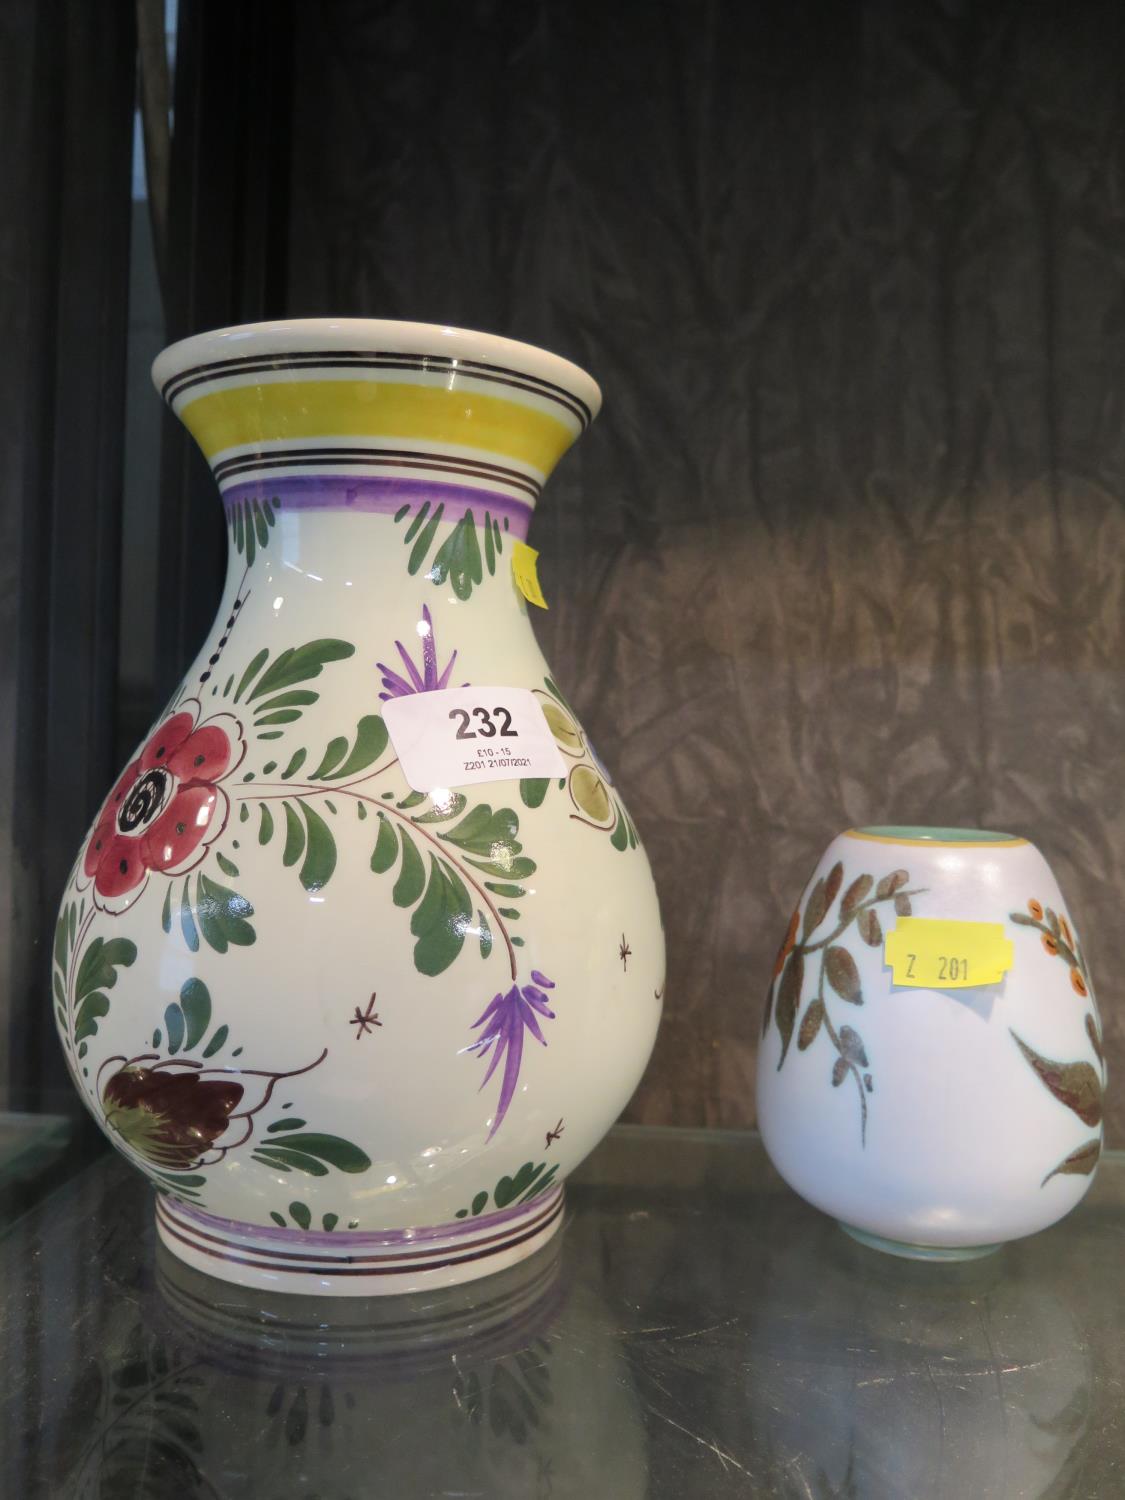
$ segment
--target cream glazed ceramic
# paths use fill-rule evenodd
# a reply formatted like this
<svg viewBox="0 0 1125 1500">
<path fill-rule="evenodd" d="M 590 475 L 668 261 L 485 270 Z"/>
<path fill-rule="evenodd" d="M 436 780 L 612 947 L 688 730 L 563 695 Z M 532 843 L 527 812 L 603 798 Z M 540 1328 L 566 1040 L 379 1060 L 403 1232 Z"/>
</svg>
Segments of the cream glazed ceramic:
<svg viewBox="0 0 1125 1500">
<path fill-rule="evenodd" d="M 758 1112 L 763 1139 L 776 1168 L 795 1190 L 862 1240 L 900 1254 L 937 1259 L 965 1258 L 1050 1225 L 1074 1207 L 1089 1187 L 1101 1152 L 1104 1066 L 1100 1024 L 1085 958 L 1056 882 L 1040 852 L 1025 839 L 975 830 L 885 828 L 850 831 L 833 841 L 805 890 L 781 948 L 767 999 L 758 1068 Z M 973 988 L 917 988 L 895 983 L 884 948 L 898 921 L 908 917 L 1002 925 L 1012 962 L 1000 981 Z"/>
<path fill-rule="evenodd" d="M 187 339 L 158 357 L 153 379 L 213 465 L 231 532 L 229 570 L 219 618 L 196 661 L 98 814 L 63 898 L 54 947 L 53 1002 L 67 1062 L 84 1099 L 115 1145 L 157 1184 L 159 1233 L 170 1250 L 196 1268 L 245 1285 L 345 1294 L 415 1290 L 483 1275 L 531 1255 L 561 1224 L 563 1179 L 605 1133 L 639 1080 L 653 1045 L 664 987 L 663 933 L 649 867 L 629 813 L 539 652 L 511 566 L 548 473 L 599 408 L 598 386 L 566 360 L 501 338 L 429 325 L 322 320 L 241 327 Z M 475 687 L 528 691 L 559 774 L 417 789 L 408 784 L 387 727 L 392 702 Z"/>
</svg>

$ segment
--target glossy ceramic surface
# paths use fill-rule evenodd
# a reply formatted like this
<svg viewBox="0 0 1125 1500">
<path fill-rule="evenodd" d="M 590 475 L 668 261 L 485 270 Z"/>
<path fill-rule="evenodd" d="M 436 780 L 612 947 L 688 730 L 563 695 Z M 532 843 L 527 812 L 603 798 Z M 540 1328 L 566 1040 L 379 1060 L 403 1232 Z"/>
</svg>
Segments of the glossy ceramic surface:
<svg viewBox="0 0 1125 1500">
<path fill-rule="evenodd" d="M 1024 839 L 977 830 L 876 828 L 849 832 L 832 843 L 801 897 L 782 945 L 767 999 L 758 1068 L 758 1110 L 763 1140 L 778 1170 L 796 1190 L 866 1243 L 907 1257 L 938 1260 L 985 1253 L 1005 1241 L 1039 1231 L 1071 1210 L 1087 1190 L 1101 1153 L 1104 1067 L 1100 1026 L 1090 976 L 1072 918 L 1042 854 Z M 913 918 L 992 925 L 1009 964 L 999 981 L 969 987 L 908 985 L 887 961 L 887 944 L 900 921 Z"/>
<path fill-rule="evenodd" d="M 656 1035 L 664 983 L 663 933 L 646 857 L 618 793 L 538 649 L 510 563 L 552 466 L 598 410 L 597 385 L 568 362 L 504 339 L 423 325 L 320 321 L 225 330 L 176 344 L 155 362 L 155 382 L 204 449 L 221 487 L 230 531 L 230 566 L 220 615 L 197 660 L 96 817 L 63 900 L 54 949 L 54 1006 L 68 1065 L 85 1100 L 114 1143 L 166 1193 L 158 1222 L 167 1247 L 199 1268 L 244 1283 L 345 1293 L 408 1290 L 482 1274 L 532 1252 L 561 1222 L 561 1181 L 604 1134 L 638 1082 Z M 475 685 L 530 690 L 561 754 L 562 776 L 415 790 L 405 780 L 382 714 L 388 701 Z"/>
</svg>

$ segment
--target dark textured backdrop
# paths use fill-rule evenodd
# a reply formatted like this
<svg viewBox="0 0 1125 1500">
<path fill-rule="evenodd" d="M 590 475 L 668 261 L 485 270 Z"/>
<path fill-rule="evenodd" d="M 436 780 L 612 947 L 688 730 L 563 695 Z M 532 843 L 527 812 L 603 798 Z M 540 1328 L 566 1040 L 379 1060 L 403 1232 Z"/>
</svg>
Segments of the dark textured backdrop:
<svg viewBox="0 0 1125 1500">
<path fill-rule="evenodd" d="M 1125 1062 L 1123 558 L 1125 554 L 1125 211 L 1124 10 L 1120 5 L 474 4 L 422 7 L 404 3 L 298 7 L 288 310 L 448 320 L 541 342 L 584 363 L 604 385 L 605 411 L 550 487 L 533 528 L 552 611 L 537 622 L 544 648 L 626 791 L 656 868 L 671 949 L 666 1022 L 631 1116 L 644 1121 L 740 1125 L 754 1120 L 753 1065 L 761 996 L 789 908 L 833 832 L 863 821 L 977 824 L 1026 833 L 1046 852 L 1083 927 L 1104 1011 L 1112 1073 Z M 1125 1102 L 1110 1100 L 1111 1138 L 1125 1142 Z"/>
</svg>

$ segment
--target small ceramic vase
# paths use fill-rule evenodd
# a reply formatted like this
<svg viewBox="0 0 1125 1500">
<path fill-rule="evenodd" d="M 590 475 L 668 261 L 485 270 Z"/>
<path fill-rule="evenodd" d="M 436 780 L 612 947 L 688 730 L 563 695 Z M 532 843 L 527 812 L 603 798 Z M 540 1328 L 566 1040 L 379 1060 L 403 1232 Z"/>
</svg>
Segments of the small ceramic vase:
<svg viewBox="0 0 1125 1500">
<path fill-rule="evenodd" d="M 73 1081 L 113 1143 L 157 1185 L 159 1231 L 169 1250 L 199 1269 L 229 1280 L 304 1293 L 419 1291 L 499 1270 L 532 1253 L 562 1222 L 561 1182 L 607 1131 L 638 1082 L 654 1043 L 664 985 L 664 939 L 649 865 L 619 793 L 546 664 L 529 624 L 528 526 L 547 475 L 599 409 L 598 385 L 565 359 L 506 339 L 437 326 L 357 320 L 313 320 L 229 329 L 189 339 L 163 352 L 153 370 L 158 389 L 204 450 L 221 489 L 229 531 L 229 568 L 220 614 L 198 657 L 97 814 L 65 891 L 54 945 L 53 1006 Z"/>
<path fill-rule="evenodd" d="M 1100 1027 L 1091 980 L 1077 933 L 1044 857 L 1026 839 L 977 830 L 871 827 L 843 834 L 830 845 L 792 916 L 767 995 L 757 1077 L 758 1116 L 764 1143 L 778 1171 L 794 1189 L 863 1242 L 901 1255 L 932 1259 L 966 1259 L 1046 1227 L 1065 1215 L 1087 1191 L 1100 1155 L 1105 1071 Z"/>
</svg>

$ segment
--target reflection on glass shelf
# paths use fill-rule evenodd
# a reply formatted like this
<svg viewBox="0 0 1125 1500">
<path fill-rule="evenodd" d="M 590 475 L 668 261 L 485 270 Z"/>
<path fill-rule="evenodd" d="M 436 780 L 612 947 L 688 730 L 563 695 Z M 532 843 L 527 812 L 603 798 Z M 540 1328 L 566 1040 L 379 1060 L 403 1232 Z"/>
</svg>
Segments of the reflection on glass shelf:
<svg viewBox="0 0 1125 1500">
<path fill-rule="evenodd" d="M 0 1243 L 5 1347 L 12 1351 L 0 1419 L 0 1494 L 118 1500 L 150 1496 L 342 1500 L 372 1495 L 684 1500 L 736 1496 L 869 1500 L 987 1500 L 1116 1495 L 1125 1446 L 1117 1409 L 1125 1367 L 1125 1321 L 1116 1292 L 1125 1210 L 1125 1162 L 1110 1156 L 1085 1204 L 1065 1224 L 981 1262 L 949 1267 L 895 1261 L 855 1244 L 778 1182 L 754 1137 L 624 1129 L 611 1136 L 572 1185 L 566 1232 L 529 1261 L 496 1277 L 426 1296 L 348 1300 L 259 1295 L 214 1281 L 156 1249 L 148 1188 L 113 1159 L 97 1163 L 27 1216 Z"/>
</svg>

